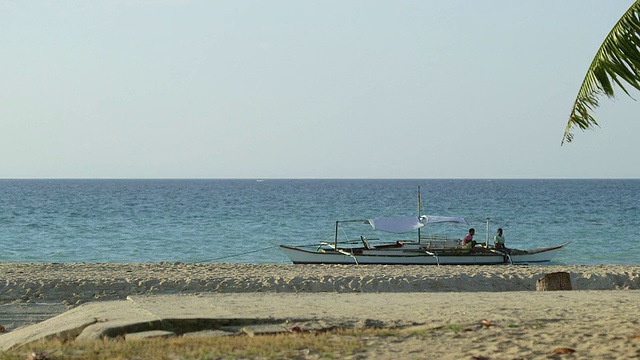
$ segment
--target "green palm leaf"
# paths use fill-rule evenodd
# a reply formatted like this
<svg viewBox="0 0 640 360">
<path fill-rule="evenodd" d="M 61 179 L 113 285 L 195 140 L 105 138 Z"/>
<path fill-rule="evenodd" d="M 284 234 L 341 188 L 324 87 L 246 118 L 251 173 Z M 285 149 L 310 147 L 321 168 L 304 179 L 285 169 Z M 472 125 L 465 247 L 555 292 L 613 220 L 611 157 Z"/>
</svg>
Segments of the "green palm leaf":
<svg viewBox="0 0 640 360">
<path fill-rule="evenodd" d="M 571 132 L 575 127 L 585 130 L 599 125 L 591 113 L 599 106 L 598 98 L 603 95 L 610 98 L 614 97 L 614 85 L 620 87 L 626 94 L 631 96 L 623 84 L 631 85 L 640 91 L 640 0 L 636 0 L 612 29 L 597 52 L 587 72 L 574 103 L 564 134 L 562 142 L 571 143 L 574 136 Z"/>
</svg>

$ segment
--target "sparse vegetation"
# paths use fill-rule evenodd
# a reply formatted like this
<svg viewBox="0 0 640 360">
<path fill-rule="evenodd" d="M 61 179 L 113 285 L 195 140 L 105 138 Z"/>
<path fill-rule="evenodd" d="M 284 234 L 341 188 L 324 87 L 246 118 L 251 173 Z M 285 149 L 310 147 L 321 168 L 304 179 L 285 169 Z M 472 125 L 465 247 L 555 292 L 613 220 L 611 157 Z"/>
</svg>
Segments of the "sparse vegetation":
<svg viewBox="0 0 640 360">
<path fill-rule="evenodd" d="M 368 342 L 375 338 L 387 340 L 391 338 L 423 337 L 434 332 L 455 332 L 463 330 L 463 325 L 451 325 L 432 328 L 419 328 L 342 329 L 325 332 L 280 334 L 259 336 L 191 337 L 158 338 L 139 340 L 67 341 L 57 340 L 49 340 L 28 345 L 0 354 L 0 360 L 23 360 L 30 357 L 34 360 L 81 359 L 251 359 L 313 358 L 338 359 L 366 351 Z"/>
<path fill-rule="evenodd" d="M 365 347 L 361 337 L 364 331 L 350 330 L 341 330 L 326 333 L 284 334 L 264 336 L 235 336 L 192 338 L 184 337 L 147 339 L 131 341 L 117 340 L 91 341 L 72 341 L 50 340 L 32 344 L 0 354 L 0 359 L 26 359 L 34 352 L 40 359 L 146 359 L 226 359 L 257 358 L 264 359 L 303 358 L 311 354 L 319 358 L 339 358 L 362 351 Z"/>
</svg>

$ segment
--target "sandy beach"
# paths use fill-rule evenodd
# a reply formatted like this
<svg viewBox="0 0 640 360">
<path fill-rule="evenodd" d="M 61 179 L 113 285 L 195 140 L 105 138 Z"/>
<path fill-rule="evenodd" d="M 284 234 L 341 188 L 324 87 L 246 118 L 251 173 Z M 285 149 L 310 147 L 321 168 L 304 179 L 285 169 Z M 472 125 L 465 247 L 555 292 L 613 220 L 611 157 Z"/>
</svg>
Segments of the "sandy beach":
<svg viewBox="0 0 640 360">
<path fill-rule="evenodd" d="M 332 305 L 339 312 L 330 315 L 355 313 L 388 326 L 400 326 L 407 331 L 407 336 L 393 341 L 372 337 L 368 356 L 382 358 L 486 358 L 491 359 L 568 358 L 624 359 L 640 356 L 640 266 L 331 266 L 154 263 L 136 264 L 103 264 L 1 263 L 0 268 L 0 322 L 8 331 L 46 319 L 87 302 L 121 300 L 133 295 L 217 294 L 231 297 L 239 313 L 258 302 L 265 304 L 263 317 L 275 316 L 268 303 L 282 301 L 278 294 L 284 293 L 299 307 L 317 308 L 330 299 L 339 298 L 341 303 Z M 546 274 L 561 271 L 570 273 L 573 291 L 536 292 L 536 280 Z M 411 336 L 410 329 L 433 329 L 426 338 Z M 573 354 L 553 354 L 558 348 L 576 350 Z M 326 300 L 314 305 L 314 300 L 320 297 Z"/>
<path fill-rule="evenodd" d="M 573 290 L 625 290 L 640 289 L 640 266 L 417 266 L 289 265 L 146 263 L 108 264 L 48 263 L 0 263 L 0 302 L 60 302 L 70 306 L 89 301 L 123 299 L 130 295 L 168 294 L 210 292 L 220 293 L 289 292 L 385 293 L 390 292 L 406 293 L 417 292 L 483 292 L 534 291 L 536 280 L 546 274 L 561 271 L 570 273 Z"/>
</svg>

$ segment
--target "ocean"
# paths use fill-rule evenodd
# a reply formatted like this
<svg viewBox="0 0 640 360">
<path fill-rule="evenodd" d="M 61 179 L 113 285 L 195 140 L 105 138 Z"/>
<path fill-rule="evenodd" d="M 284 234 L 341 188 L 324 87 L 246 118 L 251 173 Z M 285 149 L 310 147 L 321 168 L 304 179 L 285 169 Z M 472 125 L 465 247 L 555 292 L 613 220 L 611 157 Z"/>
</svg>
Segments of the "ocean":
<svg viewBox="0 0 640 360">
<path fill-rule="evenodd" d="M 498 227 L 503 228 L 508 247 L 528 249 L 572 242 L 553 260 L 555 265 L 640 264 L 639 180 L 310 180 L 243 179 L 239 180 L 0 180 L 0 262 L 77 262 L 100 263 L 160 262 L 291 263 L 276 245 L 306 245 L 333 240 L 336 220 L 345 220 L 414 215 L 418 213 L 418 187 L 420 191 L 421 214 L 464 217 L 476 230 L 476 240 L 484 242 L 489 218 L 489 235 L 493 236 Z M 468 226 L 435 225 L 422 232 L 462 237 L 467 233 Z M 347 238 L 359 238 L 360 232 L 369 232 L 368 228 L 348 230 Z M 412 239 L 414 234 L 403 234 L 393 239 Z"/>
</svg>

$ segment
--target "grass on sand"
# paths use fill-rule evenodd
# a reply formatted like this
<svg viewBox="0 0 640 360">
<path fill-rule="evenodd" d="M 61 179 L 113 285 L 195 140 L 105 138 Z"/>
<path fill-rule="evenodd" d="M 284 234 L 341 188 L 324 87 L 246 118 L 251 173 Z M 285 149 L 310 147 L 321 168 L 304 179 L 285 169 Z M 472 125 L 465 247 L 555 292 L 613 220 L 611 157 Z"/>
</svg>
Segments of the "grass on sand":
<svg viewBox="0 0 640 360">
<path fill-rule="evenodd" d="M 457 327 L 447 328 L 425 329 L 421 331 L 407 331 L 400 329 L 345 329 L 315 333 L 298 333 L 256 336 L 190 337 L 157 338 L 137 340 L 71 341 L 49 340 L 31 344 L 0 354 L 0 359 L 41 360 L 68 359 L 227 359 L 257 358 L 264 359 L 303 358 L 311 357 L 315 358 L 338 359 L 365 351 L 368 347 L 384 339 L 420 336 L 433 331 L 456 331 Z"/>
</svg>

